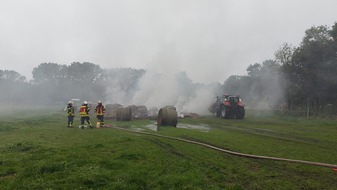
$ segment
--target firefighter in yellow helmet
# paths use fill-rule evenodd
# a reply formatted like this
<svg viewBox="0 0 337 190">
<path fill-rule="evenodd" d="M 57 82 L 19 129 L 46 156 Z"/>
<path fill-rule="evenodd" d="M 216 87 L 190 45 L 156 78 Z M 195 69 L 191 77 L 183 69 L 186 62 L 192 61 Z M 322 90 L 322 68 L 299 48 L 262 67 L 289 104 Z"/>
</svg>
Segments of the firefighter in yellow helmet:
<svg viewBox="0 0 337 190">
<path fill-rule="evenodd" d="M 74 107 L 71 105 L 73 104 L 72 101 L 69 101 L 67 106 L 68 120 L 68 128 L 72 128 L 73 126 L 73 122 L 75 115 L 74 111 Z"/>
<path fill-rule="evenodd" d="M 99 123 L 100 121 L 100 124 L 101 128 L 104 124 L 104 120 L 105 108 L 101 101 L 98 101 L 98 104 L 95 109 L 96 116 L 98 120 Z"/>
<path fill-rule="evenodd" d="M 90 120 L 89 114 L 90 108 L 89 106 L 88 108 L 88 103 L 85 101 L 84 101 L 81 106 L 80 109 L 81 123 L 81 127 L 83 130 L 84 126 L 84 122 L 86 121 L 90 128 L 93 128 L 91 123 Z"/>
</svg>

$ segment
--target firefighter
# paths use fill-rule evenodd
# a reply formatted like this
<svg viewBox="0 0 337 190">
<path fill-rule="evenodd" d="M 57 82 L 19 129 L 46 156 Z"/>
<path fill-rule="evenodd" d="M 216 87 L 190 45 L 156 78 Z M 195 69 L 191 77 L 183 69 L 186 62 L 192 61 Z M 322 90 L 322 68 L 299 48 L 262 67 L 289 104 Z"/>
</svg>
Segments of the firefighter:
<svg viewBox="0 0 337 190">
<path fill-rule="evenodd" d="M 84 129 L 84 122 L 86 121 L 90 128 L 93 128 L 91 123 L 90 120 L 89 114 L 90 108 L 89 106 L 88 108 L 88 103 L 85 101 L 84 101 L 81 106 L 80 109 L 81 122 L 81 128 Z"/>
<path fill-rule="evenodd" d="M 100 124 L 101 128 L 104 124 L 104 120 L 105 108 L 101 101 L 98 101 L 98 104 L 95 109 L 96 116 L 98 120 L 99 123 L 100 121 Z"/>
<path fill-rule="evenodd" d="M 67 106 L 68 120 L 68 128 L 72 128 L 73 126 L 73 122 L 75 115 L 74 111 L 73 102 L 71 101 L 69 101 Z"/>
</svg>

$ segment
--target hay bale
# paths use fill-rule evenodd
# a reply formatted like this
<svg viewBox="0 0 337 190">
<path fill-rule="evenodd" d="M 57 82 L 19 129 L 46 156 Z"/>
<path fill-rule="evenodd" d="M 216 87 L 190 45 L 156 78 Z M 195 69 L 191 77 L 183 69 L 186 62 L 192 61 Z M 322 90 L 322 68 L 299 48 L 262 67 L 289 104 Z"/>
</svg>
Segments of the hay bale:
<svg viewBox="0 0 337 190">
<path fill-rule="evenodd" d="M 165 107 L 160 109 L 158 114 L 157 121 L 158 126 L 172 126 L 176 127 L 178 120 L 177 112 L 175 107 L 171 106 L 167 106 Z"/>
<path fill-rule="evenodd" d="M 139 105 L 131 105 L 127 107 L 130 107 L 132 115 L 132 119 L 144 119 L 148 118 L 148 111 L 146 106 L 142 105 L 138 106 Z"/>
<path fill-rule="evenodd" d="M 148 114 L 148 119 L 152 120 L 156 120 L 158 116 L 158 110 L 159 112 L 158 108 L 152 107 L 150 109 L 149 107 Z"/>
<path fill-rule="evenodd" d="M 116 115 L 117 109 L 123 107 L 121 104 L 107 104 L 105 107 L 106 111 L 105 114 L 105 118 L 108 119 L 112 119 L 116 118 Z"/>
<path fill-rule="evenodd" d="M 143 119 L 148 118 L 148 111 L 146 106 L 140 105 L 141 106 L 137 106 L 135 112 L 134 114 L 133 112 L 133 117 L 136 118 L 138 118 Z"/>
<path fill-rule="evenodd" d="M 121 107 L 117 109 L 116 113 L 116 117 L 117 121 L 130 121 L 132 117 L 131 110 L 131 108 L 129 107 Z"/>
</svg>

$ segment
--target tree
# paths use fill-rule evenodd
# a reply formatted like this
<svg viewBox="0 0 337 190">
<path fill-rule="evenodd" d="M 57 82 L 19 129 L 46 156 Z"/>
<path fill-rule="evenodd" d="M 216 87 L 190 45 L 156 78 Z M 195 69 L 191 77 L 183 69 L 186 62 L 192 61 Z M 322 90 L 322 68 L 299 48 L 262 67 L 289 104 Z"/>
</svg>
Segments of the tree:
<svg viewBox="0 0 337 190">
<path fill-rule="evenodd" d="M 331 30 L 329 31 L 331 36 L 332 37 L 334 42 L 335 42 L 335 45 L 337 45 L 337 23 L 336 21 L 334 25 L 333 25 Z"/>
<path fill-rule="evenodd" d="M 266 60 L 261 64 L 257 63 L 248 66 L 247 71 L 247 76 L 231 76 L 225 81 L 224 86 L 225 92 L 232 94 L 236 94 L 242 96 L 245 100 L 246 103 L 253 107 L 258 108 L 267 108 L 274 105 L 279 103 L 283 97 L 283 89 L 280 83 L 280 65 L 274 60 Z"/>
<path fill-rule="evenodd" d="M 247 69 L 246 68 L 248 76 L 251 77 L 258 77 L 260 73 L 262 65 L 258 63 L 256 63 L 252 65 L 249 65 Z"/>
<path fill-rule="evenodd" d="M 66 66 L 64 65 L 60 65 L 56 63 L 41 63 L 41 64 L 34 68 L 32 72 L 33 78 L 32 85 L 33 83 L 34 94 L 32 97 L 33 101 L 42 104 L 49 103 L 62 102 L 63 98 L 63 92 L 59 90 L 62 85 L 62 78 L 63 80 L 65 76 L 63 72 L 63 71 Z"/>
<path fill-rule="evenodd" d="M 91 63 L 87 62 L 81 63 L 77 62 L 73 62 L 71 65 L 66 68 L 65 73 L 65 84 L 66 84 L 64 88 L 69 90 L 67 91 L 72 94 L 68 94 L 68 98 L 72 98 L 70 96 L 82 99 L 89 100 L 97 101 L 98 99 L 102 100 L 105 96 L 105 90 L 104 81 L 106 78 L 106 74 L 104 70 L 99 67 L 101 66 Z"/>
<path fill-rule="evenodd" d="M 12 70 L 0 70 L 0 90 L 1 88 L 0 95 L 0 102 L 4 102 L 19 103 L 27 101 L 28 97 L 27 94 L 29 94 L 30 90 L 30 85 L 26 82 L 26 78 L 17 72 Z"/>
<path fill-rule="evenodd" d="M 288 106 L 288 110 L 290 110 L 292 106 L 292 97 L 296 88 L 297 87 L 293 84 L 297 84 L 291 82 L 296 75 L 293 75 L 292 70 L 292 65 L 293 67 L 292 60 L 295 49 L 293 46 L 287 43 L 284 43 L 282 47 L 278 50 L 275 53 L 275 59 L 277 63 L 281 66 L 281 75 L 280 80 L 283 89 L 285 89 L 285 94 L 287 101 Z"/>
<path fill-rule="evenodd" d="M 231 75 L 233 76 L 231 76 L 225 80 L 224 85 L 224 92 L 227 94 L 241 95 L 242 96 L 245 98 L 249 98 L 249 96 L 245 96 L 249 88 L 250 84 L 249 79 L 251 77 L 245 76 Z"/>
<path fill-rule="evenodd" d="M 14 81 L 12 82 L 17 81 L 23 82 L 26 81 L 26 77 L 23 76 L 17 72 L 12 70 L 0 70 L 0 79 L 3 80 Z"/>
<path fill-rule="evenodd" d="M 103 85 L 103 81 L 105 78 L 105 72 L 99 66 L 92 63 L 84 63 L 74 62 L 70 66 L 55 64 L 57 63 L 42 63 L 37 67 L 33 69 L 33 79 L 35 86 L 34 86 L 36 93 L 35 97 L 36 101 L 48 103 L 53 102 L 64 102 L 72 98 L 77 98 L 89 100 L 93 100 L 102 99 L 105 95 L 105 89 Z"/>
<path fill-rule="evenodd" d="M 291 73 L 292 77 L 290 82 L 294 84 L 297 89 L 295 96 L 298 104 L 306 105 L 308 102 L 312 108 L 318 113 L 320 108 L 321 108 L 335 100 L 336 96 L 331 96 L 337 94 L 337 91 L 335 82 L 337 70 L 336 43 L 331 35 L 333 33 L 325 26 L 320 26 L 318 27 L 313 27 L 307 30 L 304 37 L 300 47 L 296 48 L 292 57 Z"/>
<path fill-rule="evenodd" d="M 55 84 L 57 84 L 59 79 L 64 77 L 62 71 L 65 66 L 66 65 L 60 65 L 56 63 L 41 63 L 38 67 L 34 68 L 32 72 L 34 83 L 38 84 L 46 82 L 51 82 Z"/>
<path fill-rule="evenodd" d="M 99 82 L 100 81 L 105 78 L 105 74 L 98 64 L 96 65 L 92 63 L 87 62 L 81 63 L 77 62 L 73 62 L 67 69 L 66 76 L 67 79 L 74 82 L 79 83 L 77 84 L 89 85 L 89 86 Z"/>
<path fill-rule="evenodd" d="M 105 78 L 103 82 L 104 87 L 106 92 L 110 94 L 110 96 L 106 97 L 109 101 L 114 102 L 125 103 L 129 103 L 132 98 L 134 95 L 137 88 L 138 81 L 145 72 L 145 71 L 141 69 L 123 68 L 115 68 L 113 69 L 106 69 L 105 72 L 106 77 Z"/>
</svg>

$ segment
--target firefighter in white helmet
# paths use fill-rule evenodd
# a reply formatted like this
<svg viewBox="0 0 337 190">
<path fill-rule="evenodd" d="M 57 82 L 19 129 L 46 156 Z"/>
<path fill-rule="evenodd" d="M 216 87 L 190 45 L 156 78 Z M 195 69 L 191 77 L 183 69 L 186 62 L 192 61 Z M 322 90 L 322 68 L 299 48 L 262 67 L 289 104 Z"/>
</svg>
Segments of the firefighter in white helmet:
<svg viewBox="0 0 337 190">
<path fill-rule="evenodd" d="M 67 105 L 68 121 L 68 128 L 72 128 L 73 126 L 73 122 L 75 115 L 74 111 L 73 102 L 71 101 L 69 101 Z"/>
<path fill-rule="evenodd" d="M 104 124 L 104 120 L 105 108 L 101 101 L 99 99 L 98 104 L 95 109 L 96 116 L 98 120 L 99 123 L 100 121 L 100 124 L 101 128 Z"/>
<path fill-rule="evenodd" d="M 81 123 L 81 127 L 83 130 L 84 126 L 84 122 L 86 121 L 90 128 L 93 128 L 91 123 L 90 120 L 89 114 L 90 108 L 89 106 L 88 108 L 88 103 L 85 101 L 84 101 L 81 106 L 80 109 Z"/>
</svg>

